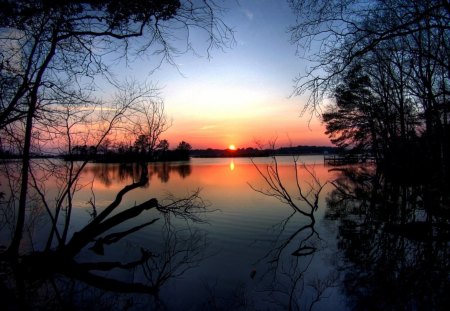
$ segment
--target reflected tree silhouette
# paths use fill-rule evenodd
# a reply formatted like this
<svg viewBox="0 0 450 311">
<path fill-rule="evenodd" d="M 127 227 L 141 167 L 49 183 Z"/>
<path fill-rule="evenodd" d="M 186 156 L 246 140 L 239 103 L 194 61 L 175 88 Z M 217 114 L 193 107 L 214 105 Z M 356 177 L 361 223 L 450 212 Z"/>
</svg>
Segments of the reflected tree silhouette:
<svg viewBox="0 0 450 311">
<path fill-rule="evenodd" d="M 159 289 L 168 281 L 183 274 L 186 270 L 197 265 L 202 258 L 206 241 L 203 233 L 193 228 L 185 229 L 174 224 L 175 218 L 196 223 L 203 222 L 202 213 L 206 206 L 199 196 L 198 190 L 183 198 L 168 197 L 162 201 L 152 198 L 142 203 L 126 208 L 119 208 L 124 196 L 138 188 L 148 185 L 148 169 L 146 163 L 139 167 L 140 177 L 120 190 L 113 201 L 106 208 L 97 207 L 94 200 L 90 201 L 93 211 L 91 221 L 77 229 L 70 216 L 69 209 L 80 187 L 75 187 L 70 193 L 67 205 L 60 211 L 64 217 L 57 221 L 54 213 L 53 202 L 48 196 L 43 181 L 47 180 L 48 176 L 38 177 L 32 173 L 33 187 L 35 194 L 32 201 L 37 207 L 32 209 L 36 214 L 31 223 L 37 226 L 42 219 L 51 219 L 51 226 L 47 228 L 47 243 L 40 243 L 34 227 L 28 226 L 30 251 L 23 250 L 19 256 L 12 258 L 4 253 L 0 254 L 3 286 L 18 299 L 12 303 L 23 309 L 47 303 L 42 299 L 59 298 L 67 294 L 62 292 L 51 283 L 56 279 L 66 284 L 73 284 L 73 288 L 82 288 L 84 283 L 91 287 L 112 292 L 152 295 L 157 302 Z M 139 230 L 158 223 L 162 223 L 162 245 L 135 245 L 126 258 L 110 259 L 111 251 L 107 250 Z M 74 306 L 78 306 L 78 301 L 83 295 L 74 290 Z M 124 279 L 121 271 L 127 271 L 133 275 L 131 281 Z M 143 223 L 137 224 L 133 220 L 142 214 Z M 63 191 L 59 190 L 59 196 L 65 196 Z M 43 290 L 48 291 L 44 296 L 40 296 Z M 76 174 L 66 171 L 71 177 Z M 68 303 L 64 298 L 60 303 Z M 82 181 L 72 180 L 74 184 Z"/>
<path fill-rule="evenodd" d="M 450 243 L 450 219 L 448 215 L 448 194 L 434 192 L 430 199 L 430 190 L 425 184 L 398 184 L 387 179 L 372 167 L 352 167 L 342 170 L 341 176 L 334 182 L 335 190 L 328 195 L 327 202 L 328 208 L 326 217 L 337 220 L 339 225 L 339 247 L 345 255 L 344 261 L 338 264 L 344 275 L 343 289 L 349 300 L 348 305 L 353 310 L 443 310 L 449 305 L 450 271 L 449 249 Z"/>
<path fill-rule="evenodd" d="M 98 151 L 106 155 L 112 139 L 119 139 L 130 134 L 147 134 L 156 140 L 166 127 L 161 99 L 156 96 L 157 89 L 148 83 L 139 83 L 134 80 L 119 81 L 112 69 L 119 63 L 127 64 L 137 56 L 151 56 L 155 70 L 165 61 L 175 65 L 174 56 L 196 50 L 192 37 L 201 33 L 203 46 L 208 57 L 213 48 L 223 48 L 233 43 L 233 31 L 217 16 L 221 9 L 212 1 L 36 1 L 24 0 L 20 1 L 1 1 L 0 92 L 0 128 L 2 149 L 21 156 L 21 163 L 5 164 L 5 197 L 0 208 L 1 243 L 9 246 L 0 249 L 1 288 L 6 287 L 21 309 L 28 307 L 41 308 L 48 306 L 44 288 L 47 284 L 51 295 L 64 304 L 59 291 L 52 282 L 56 275 L 81 280 L 86 283 L 112 290 L 150 293 L 156 296 L 160 285 L 187 262 L 181 261 L 164 274 L 164 280 L 147 279 L 140 282 L 125 282 L 119 278 L 114 278 L 113 269 L 135 270 L 159 258 L 155 250 L 142 249 L 137 256 L 129 258 L 126 262 L 95 260 L 84 262 L 87 248 L 93 246 L 97 254 L 140 229 L 174 217 L 196 222 L 201 219 L 195 211 L 205 208 L 197 192 L 186 198 L 162 204 L 154 198 L 140 204 L 126 208 L 118 207 L 124 195 L 148 184 L 149 172 L 146 166 L 133 176 L 132 183 L 120 190 L 111 204 L 102 210 L 93 197 L 90 201 L 92 207 L 91 222 L 78 229 L 73 218 L 77 204 L 77 194 L 81 188 L 92 186 L 92 181 L 80 180 L 88 161 L 82 163 L 34 160 L 34 154 L 40 154 L 50 148 L 61 148 L 60 153 L 70 156 L 81 151 L 93 154 Z M 171 248 L 189 257 L 198 243 L 192 243 L 180 250 L 180 242 Z M 144 213 L 156 213 L 141 224 L 133 224 L 134 217 Z M 45 293 L 38 307 L 31 292 L 33 291 Z M 56 190 L 45 186 L 49 178 L 56 180 Z M 76 150 L 76 146 L 93 146 L 90 150 Z M 110 181 L 106 171 L 101 176 L 105 184 Z M 171 237 L 171 242 L 181 238 L 179 234 Z M 142 127 L 144 119 L 151 126 Z"/>
<path fill-rule="evenodd" d="M 128 180 L 135 180 L 139 179 L 142 166 L 138 163 L 121 163 L 117 164 L 105 163 L 97 163 L 87 167 L 86 171 L 91 173 L 104 185 L 108 187 L 114 183 L 112 182 L 124 182 Z M 191 165 L 189 163 L 175 164 L 168 162 L 159 162 L 155 163 L 149 163 L 147 168 L 149 177 L 150 180 L 155 175 L 161 182 L 165 183 L 169 182 L 171 174 L 177 173 L 183 179 L 189 176 L 192 171 Z M 150 185 L 147 184 L 142 187 L 147 187 Z"/>
<path fill-rule="evenodd" d="M 331 274 L 323 278 L 318 277 L 308 281 L 305 275 L 314 259 L 314 255 L 323 242 L 315 228 L 315 213 L 319 207 L 319 200 L 320 194 L 326 184 L 321 181 L 316 174 L 314 168 L 300 162 L 298 156 L 293 156 L 293 169 L 295 176 L 294 189 L 288 188 L 288 183 L 283 180 L 280 165 L 274 155 L 270 164 L 262 166 L 253 161 L 255 167 L 264 181 L 265 187 L 260 188 L 250 185 L 252 189 L 264 195 L 275 198 L 292 209 L 292 213 L 285 219 L 272 228 L 275 232 L 275 238 L 272 242 L 272 247 L 259 262 L 265 261 L 268 265 L 267 270 L 260 276 L 260 280 L 267 284 L 263 290 L 270 297 L 271 303 L 278 308 L 286 310 L 300 310 L 307 309 L 312 310 L 317 303 L 323 298 L 327 289 L 333 286 L 337 278 L 336 274 Z M 299 228 L 296 223 L 304 223 Z M 305 176 L 300 176 L 303 171 Z M 308 291 L 308 297 L 304 294 Z"/>
<path fill-rule="evenodd" d="M 185 179 L 186 178 L 192 173 L 192 167 L 188 164 L 184 164 L 175 167 L 177 172 L 181 178 Z"/>
<path fill-rule="evenodd" d="M 184 179 L 190 175 L 192 169 L 190 163 L 182 164 L 172 164 L 169 162 L 164 162 L 160 163 L 152 163 L 149 168 L 150 172 L 150 176 L 156 175 L 161 182 L 166 183 L 170 181 L 170 176 L 174 173 L 178 173 L 179 176 Z"/>
</svg>

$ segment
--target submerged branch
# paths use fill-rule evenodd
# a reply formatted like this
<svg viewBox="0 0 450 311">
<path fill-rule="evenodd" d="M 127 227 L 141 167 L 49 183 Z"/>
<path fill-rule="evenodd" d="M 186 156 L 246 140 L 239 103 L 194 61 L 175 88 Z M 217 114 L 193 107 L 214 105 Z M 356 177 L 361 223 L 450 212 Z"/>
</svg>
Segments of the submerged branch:
<svg viewBox="0 0 450 311">
<path fill-rule="evenodd" d="M 252 160 L 254 166 L 267 185 L 269 189 L 259 189 L 250 184 L 249 185 L 253 190 L 267 196 L 274 197 L 283 203 L 287 204 L 296 211 L 305 216 L 313 218 L 314 217 L 314 213 L 318 208 L 318 201 L 321 192 L 326 183 L 321 183 L 314 171 L 308 168 L 306 164 L 302 163 L 301 167 L 305 170 L 310 178 L 312 178 L 312 183 L 304 182 L 309 186 L 309 190 L 305 193 L 304 187 L 301 185 L 298 172 L 299 168 L 298 163 L 298 157 L 294 157 L 295 182 L 298 196 L 295 198 L 301 202 L 305 202 L 310 208 L 310 211 L 305 211 L 296 203 L 293 197 L 287 189 L 281 177 L 278 161 L 274 155 L 272 158 L 272 163 L 266 166 L 265 172 Z"/>
<path fill-rule="evenodd" d="M 108 219 L 103 222 L 95 224 L 95 226 L 91 223 L 85 227 L 81 230 L 75 233 L 72 238 L 67 245 L 62 248 L 63 252 L 66 252 L 72 256 L 79 252 L 82 248 L 95 239 L 95 237 L 101 234 L 130 219 L 134 218 L 144 211 L 150 209 L 154 208 L 158 206 L 158 201 L 155 199 L 151 199 L 137 206 L 133 207 L 115 215 Z"/>
</svg>

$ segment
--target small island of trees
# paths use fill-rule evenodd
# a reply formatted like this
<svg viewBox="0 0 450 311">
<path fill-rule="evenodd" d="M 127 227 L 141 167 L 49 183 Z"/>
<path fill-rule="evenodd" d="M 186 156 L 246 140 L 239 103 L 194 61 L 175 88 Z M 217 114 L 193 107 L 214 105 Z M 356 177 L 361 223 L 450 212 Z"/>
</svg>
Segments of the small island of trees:
<svg viewBox="0 0 450 311">
<path fill-rule="evenodd" d="M 139 135 L 133 144 L 127 145 L 123 143 L 119 143 L 115 146 L 111 146 L 112 144 L 109 140 L 105 140 L 104 143 L 97 147 L 92 145 L 91 146 L 83 145 L 77 145 L 72 148 L 70 153 L 64 155 L 64 159 L 70 161 L 83 161 L 108 162 L 118 162 L 122 163 L 137 162 L 172 161 L 180 161 L 189 160 L 190 155 L 191 145 L 184 141 L 180 142 L 175 149 L 170 149 L 170 143 L 165 139 L 161 140 L 153 147 L 147 135 Z"/>
</svg>

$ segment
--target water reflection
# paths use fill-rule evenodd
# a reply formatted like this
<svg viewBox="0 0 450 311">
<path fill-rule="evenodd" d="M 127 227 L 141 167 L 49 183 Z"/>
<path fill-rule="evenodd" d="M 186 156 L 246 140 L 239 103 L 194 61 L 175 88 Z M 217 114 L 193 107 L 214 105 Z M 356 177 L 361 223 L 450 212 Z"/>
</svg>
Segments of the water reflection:
<svg viewBox="0 0 450 311">
<path fill-rule="evenodd" d="M 26 227 L 27 238 L 18 252 L 9 252 L 3 245 L 0 249 L 0 273 L 2 277 L 2 293 L 9 295 L 6 307 L 13 309 L 50 309 L 73 308 L 78 309 L 88 301 L 94 301 L 99 290 L 105 291 L 107 297 L 114 298 L 113 292 L 139 294 L 146 296 L 152 304 L 161 305 L 159 297 L 160 288 L 173 278 L 179 277 L 204 258 L 205 236 L 199 229 L 179 225 L 177 221 L 197 223 L 203 222 L 201 215 L 205 205 L 197 191 L 180 198 L 169 196 L 163 201 L 145 196 L 143 202 L 127 205 L 123 198 L 138 189 L 143 189 L 149 185 L 148 169 L 147 165 L 125 167 L 116 171 L 118 178 L 126 179 L 130 177 L 133 181 L 122 183 L 120 189 L 106 206 L 97 206 L 93 192 L 89 202 L 93 210 L 88 221 L 74 221 L 77 196 L 87 188 L 83 181 L 85 164 L 42 159 L 32 163 L 30 174 L 33 182 L 29 189 L 29 209 Z M 131 248 L 122 243 L 138 232 L 156 226 L 157 230 L 154 234 L 158 239 L 150 245 L 135 243 Z M 14 208 L 15 176 L 8 173 L 13 170 L 16 163 L 7 163 L 2 176 L 2 184 L 6 180 L 11 187 L 3 194 L 11 198 L 7 206 L 1 202 L 1 209 Z M 92 169 L 107 186 L 111 183 L 109 167 L 100 165 Z M 14 223 L 13 219 L 2 217 L 1 229 L 8 223 Z M 3 229 L 1 243 L 10 243 L 3 238 Z M 188 174 L 184 168 L 180 176 Z M 48 192 L 50 183 L 54 191 Z M 39 221 L 40 226 L 33 226 Z M 128 307 L 126 302 L 122 307 Z M 119 207 L 123 202 L 125 206 Z"/>
<path fill-rule="evenodd" d="M 118 164 L 104 163 L 99 163 L 97 164 L 87 166 L 87 172 L 93 174 L 104 186 L 108 187 L 116 183 L 120 183 L 127 182 L 131 180 L 137 180 L 141 173 L 141 165 L 134 163 L 122 163 Z M 162 183 L 168 183 L 172 174 L 176 173 L 183 179 L 188 177 L 193 172 L 189 162 L 172 163 L 170 162 L 160 162 L 158 163 L 149 163 L 147 167 L 149 180 L 155 175 Z"/>
<path fill-rule="evenodd" d="M 343 170 L 339 179 L 335 181 L 336 189 L 329 193 L 327 200 L 328 210 L 326 218 L 336 220 L 339 224 L 339 247 L 343 252 L 345 260 L 337 265 L 344 273 L 343 287 L 350 307 L 357 310 L 445 310 L 450 304 L 449 292 L 450 288 L 450 256 L 450 222 L 448 200 L 448 194 L 440 193 L 425 184 L 401 184 L 392 182 L 369 167 L 354 167 Z"/>
<path fill-rule="evenodd" d="M 231 171 L 234 171 L 235 167 L 234 159 L 231 159 L 229 166 Z"/>
<path fill-rule="evenodd" d="M 76 307 L 101 298 L 100 290 L 121 308 L 183 310 L 240 309 L 263 310 L 304 310 L 444 309 L 450 303 L 447 293 L 450 287 L 448 195 L 423 184 L 401 184 L 392 182 L 369 166 L 354 166 L 343 169 L 323 166 L 321 157 L 304 165 L 287 157 L 275 159 L 255 159 L 256 168 L 248 159 L 193 159 L 190 167 L 174 162 L 171 168 L 161 164 L 147 165 L 148 175 L 154 176 L 150 183 L 140 178 L 146 168 L 94 165 L 79 179 L 82 186 L 74 192 L 72 217 L 67 228 L 65 218 L 60 218 L 53 239 L 51 250 L 58 255 L 58 248 L 65 249 L 69 257 L 31 257 L 21 262 L 34 267 L 26 277 L 5 271 L 8 281 L 18 280 L 28 287 L 36 283 L 36 294 L 50 287 L 54 296 L 76 302 Z M 201 198 L 214 212 L 201 214 L 207 224 L 176 219 L 177 210 L 164 211 L 153 207 L 132 218 L 133 213 L 152 197 L 162 206 L 169 208 L 175 204 L 192 204 L 166 196 L 168 192 L 183 198 L 188 190 L 202 188 Z M 124 187 L 140 181 L 144 185 L 123 196 L 121 203 L 102 221 L 100 216 Z M 61 192 L 58 184 L 51 184 L 52 178 L 36 176 L 47 188 L 48 202 Z M 39 243 L 37 234 L 30 225 L 30 249 L 45 249 L 46 243 Z M 144 298 L 142 284 L 159 290 L 152 298 Z M 36 221 L 34 229 L 41 229 L 46 235 L 53 224 Z M 50 278 L 57 279 L 57 294 L 49 280 L 41 277 L 45 271 L 52 271 Z M 91 216 L 92 206 L 86 203 L 93 195 L 98 214 Z M 128 295 L 115 295 L 114 288 L 118 291 L 135 291 Z M 79 294 L 83 285 L 90 290 L 91 294 Z M 62 238 L 65 226 L 68 230 L 65 243 Z M 188 210 L 193 220 L 199 214 Z M 67 216 L 68 204 L 60 215 Z M 44 219 L 50 219 L 43 206 Z M 84 186 L 93 180 L 92 187 Z"/>
<path fill-rule="evenodd" d="M 256 191 L 270 197 L 274 197 L 288 208 L 292 209 L 292 213 L 286 218 L 272 228 L 275 237 L 269 250 L 261 260 L 263 273 L 259 279 L 260 283 L 264 284 L 262 291 L 270 298 L 271 308 L 287 310 L 296 310 L 311 309 L 325 297 L 328 289 L 334 286 L 337 279 L 337 273 L 328 273 L 324 275 L 307 278 L 308 272 L 314 260 L 316 252 L 326 245 L 316 229 L 316 213 L 319 207 L 319 199 L 322 191 L 327 183 L 319 178 L 315 170 L 315 165 L 307 165 L 301 162 L 297 156 L 292 159 L 292 165 L 281 166 L 275 156 L 269 164 L 265 165 L 253 163 L 265 183 L 265 187 L 259 188 L 251 187 Z M 295 178 L 286 179 L 286 169 Z"/>
</svg>

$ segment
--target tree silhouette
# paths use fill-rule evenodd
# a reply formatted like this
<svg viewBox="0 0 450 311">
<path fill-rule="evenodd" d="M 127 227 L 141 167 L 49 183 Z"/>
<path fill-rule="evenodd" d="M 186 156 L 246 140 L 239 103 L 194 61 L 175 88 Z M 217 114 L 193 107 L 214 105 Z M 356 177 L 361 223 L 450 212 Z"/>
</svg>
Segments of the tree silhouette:
<svg viewBox="0 0 450 311">
<path fill-rule="evenodd" d="M 372 167 L 353 167 L 341 171 L 340 175 L 333 183 L 336 187 L 327 197 L 328 210 L 325 217 L 338 221 L 338 246 L 345 256 L 344 260 L 335 262 L 339 270 L 343 272 L 343 289 L 347 295 L 349 308 L 357 310 L 402 309 L 443 309 L 449 302 L 446 293 L 450 287 L 450 282 L 447 271 L 449 266 L 448 251 L 450 232 L 445 204 L 447 195 L 429 194 L 426 188 L 419 184 L 401 184 L 377 173 Z"/>
<path fill-rule="evenodd" d="M 178 145 L 174 151 L 174 157 L 177 159 L 184 160 L 188 160 L 190 156 L 190 152 L 192 148 L 190 144 L 184 141 L 181 141 Z"/>
<path fill-rule="evenodd" d="M 162 218 L 170 223 L 170 217 L 183 217 L 193 221 L 200 220 L 197 213 L 191 213 L 192 209 L 203 206 L 197 193 L 182 199 L 175 199 L 163 204 L 152 198 L 145 202 L 118 212 L 116 208 L 125 193 L 147 184 L 147 167 L 143 166 L 137 180 L 121 190 L 111 205 L 102 211 L 95 203 L 95 195 L 90 199 L 92 220 L 75 233 L 71 231 L 77 192 L 83 187 L 80 177 L 87 164 L 87 158 L 80 162 L 32 161 L 32 154 L 53 143 L 65 154 L 84 151 L 84 146 L 91 146 L 92 153 L 99 151 L 105 142 L 134 133 L 148 135 L 154 147 L 167 124 L 162 103 L 152 85 L 130 81 L 121 82 L 115 77 L 110 56 L 114 52 L 117 60 L 130 61 L 133 56 L 153 55 L 160 62 L 165 61 L 174 64 L 173 56 L 194 48 L 190 42 L 191 32 L 198 30 L 207 35 L 206 48 L 208 56 L 212 48 L 227 46 L 233 39 L 231 30 L 219 18 L 219 9 L 212 0 L 195 2 L 171 0 L 151 1 L 39 1 L 25 0 L 15 1 L 1 0 L 0 23 L 0 141 L 2 148 L 21 155 L 21 163 L 4 164 L 9 189 L 5 217 L 1 224 L 11 228 L 12 235 L 10 245 L 0 253 L 0 259 L 12 272 L 14 288 L 26 307 L 28 285 L 38 279 L 51 279 L 56 275 L 62 275 L 110 290 L 145 292 L 157 295 L 157 290 L 170 276 L 179 274 L 192 264 L 188 259 L 198 256 L 202 238 L 197 235 L 183 237 L 188 247 L 180 250 L 180 236 L 175 229 L 168 226 L 167 254 L 161 254 L 163 268 L 158 271 L 158 261 L 150 251 L 143 249 L 140 255 L 127 263 L 113 262 L 78 262 L 76 256 L 90 246 L 98 253 L 105 247 Z M 125 283 L 118 279 L 99 275 L 99 271 L 110 271 L 114 269 L 136 269 L 140 267 L 153 272 L 162 271 L 157 277 L 148 277 L 145 283 Z M 28 248 L 22 242 L 26 233 L 30 233 L 29 241 L 33 242 L 34 238 L 30 225 L 36 225 L 36 215 L 44 215 L 50 224 L 47 242 L 35 249 L 33 243 Z M 116 227 L 148 210 L 159 212 L 160 216 L 122 231 Z M 98 99 L 98 78 L 109 83 L 115 90 L 106 98 Z M 59 187 L 55 198 L 50 198 L 45 181 L 54 177 Z M 173 265 L 170 270 L 166 269 L 171 257 Z M 139 127 L 145 119 L 148 127 Z"/>
<path fill-rule="evenodd" d="M 134 143 L 134 147 L 136 151 L 136 152 L 140 153 L 145 154 L 148 152 L 149 148 L 149 141 L 148 136 L 142 134 L 140 135 L 139 135 Z"/>
<path fill-rule="evenodd" d="M 383 148 L 388 158 L 386 162 L 395 162 L 396 166 L 400 166 L 404 157 L 422 149 L 425 160 L 420 166 L 428 165 L 428 171 L 434 176 L 428 179 L 441 179 L 438 184 L 449 185 L 449 144 L 448 103 L 450 58 L 447 51 L 450 44 L 450 35 L 449 6 L 448 1 L 405 1 L 393 0 L 386 1 L 290 0 L 290 4 L 298 16 L 297 23 L 291 28 L 292 40 L 303 51 L 311 51 L 302 53 L 312 64 L 306 73 L 301 75 L 296 81 L 295 95 L 310 92 L 309 100 L 303 109 L 320 113 L 322 104 L 325 98 L 336 96 L 337 106 L 342 104 L 342 94 L 336 93 L 353 69 L 360 66 L 362 75 L 367 77 L 371 83 L 365 86 L 376 100 L 372 107 L 382 114 L 377 116 L 382 124 L 379 134 L 381 142 L 372 148 Z M 352 143 L 357 145 L 361 140 L 353 136 L 358 132 L 351 121 L 345 131 L 349 132 L 349 138 L 353 137 L 358 139 Z M 359 114 L 363 113 L 366 121 L 373 120 L 373 111 L 358 110 Z M 322 43 L 315 49 L 309 49 L 317 40 Z"/>
<path fill-rule="evenodd" d="M 282 169 L 276 157 L 272 155 L 270 165 L 253 164 L 264 181 L 264 186 L 259 188 L 249 185 L 252 189 L 266 196 L 275 198 L 286 206 L 292 208 L 292 213 L 282 221 L 274 227 L 276 232 L 272 247 L 260 261 L 267 261 L 270 267 L 258 277 L 262 279 L 267 278 L 270 284 L 263 289 L 278 307 L 287 310 L 301 310 L 307 308 L 311 310 L 325 295 L 326 290 L 334 285 L 338 276 L 331 274 L 322 279 L 317 278 L 310 282 L 305 282 L 305 275 L 321 242 L 321 238 L 315 228 L 316 221 L 315 214 L 319 207 L 319 197 L 326 183 L 321 182 L 313 168 L 301 163 L 298 156 L 293 156 L 293 165 L 289 167 L 295 174 L 293 185 L 283 179 Z M 307 298 L 305 294 L 305 287 L 312 289 L 312 296 Z M 300 222 L 303 224 L 295 226 L 291 231 L 290 225 Z M 270 144 L 274 151 L 274 143 Z M 303 171 L 304 175 L 300 175 Z"/>
<path fill-rule="evenodd" d="M 181 42 L 173 42 L 175 31 L 181 33 L 186 50 L 193 48 L 189 41 L 191 31 L 196 29 L 205 32 L 208 38 L 206 48 L 208 52 L 215 47 L 222 47 L 232 40 L 232 32 L 220 19 L 217 14 L 219 8 L 211 1 L 196 2 L 171 0 L 163 1 L 67 1 L 58 2 L 22 0 L 0 2 L 2 9 L 0 13 L 1 41 L 0 85 L 1 89 L 0 112 L 0 128 L 3 145 L 22 154 L 22 174 L 17 217 L 16 233 L 9 249 L 12 254 L 18 254 L 26 212 L 31 150 L 39 150 L 39 143 L 55 139 L 53 129 L 62 120 L 71 121 L 72 116 L 79 115 L 77 122 L 63 125 L 70 131 L 76 128 L 75 123 L 82 123 L 88 118 L 96 119 L 97 123 L 90 131 L 91 136 L 97 129 L 101 138 L 94 139 L 100 143 L 112 129 L 98 129 L 106 124 L 115 125 L 124 119 L 126 110 L 131 104 L 138 105 L 131 97 L 123 107 L 110 107 L 90 96 L 96 90 L 95 77 L 104 77 L 119 89 L 119 94 L 127 93 L 134 88 L 141 95 L 149 90 L 152 96 L 155 92 L 145 85 L 144 90 L 128 85 L 122 87 L 114 77 L 106 57 L 111 51 L 126 59 L 134 52 L 139 54 L 152 53 L 160 55 L 162 59 L 174 64 L 172 57 L 180 50 L 173 47 Z M 123 98 L 116 98 L 118 102 L 124 103 Z M 107 117 L 108 112 L 116 116 Z"/>
</svg>

